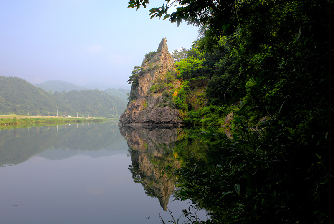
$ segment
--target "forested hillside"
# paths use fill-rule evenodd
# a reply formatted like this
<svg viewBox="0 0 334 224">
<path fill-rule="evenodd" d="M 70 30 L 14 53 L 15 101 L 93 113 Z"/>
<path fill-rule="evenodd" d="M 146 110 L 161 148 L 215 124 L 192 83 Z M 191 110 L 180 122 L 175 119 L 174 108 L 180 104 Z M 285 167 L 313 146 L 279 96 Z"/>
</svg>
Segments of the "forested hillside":
<svg viewBox="0 0 334 224">
<path fill-rule="evenodd" d="M 88 90 L 50 93 L 29 83 L 22 79 L 14 77 L 6 77 L 0 76 L 0 114 L 7 114 L 12 113 L 24 115 L 48 115 L 53 116 L 57 115 L 57 109 L 59 116 L 66 115 L 77 116 L 77 112 L 79 116 L 91 116 L 114 117 L 119 116 L 123 112 L 126 107 L 126 101 L 98 90 Z"/>
<path fill-rule="evenodd" d="M 45 91 L 54 93 L 55 92 L 69 92 L 74 90 L 78 91 L 83 90 L 90 90 L 91 88 L 81 86 L 71 83 L 59 80 L 51 80 L 38 84 L 34 85 L 36 86 L 45 90 Z M 117 97 L 125 101 L 129 100 L 128 99 L 128 95 L 130 91 L 129 89 L 113 88 L 109 88 L 105 90 L 102 91 L 107 93 L 111 96 Z M 97 88 L 92 88 L 95 89 L 99 89 Z"/>
<path fill-rule="evenodd" d="M 75 115 L 76 117 L 76 112 L 80 112 L 86 116 L 95 116 L 114 117 L 119 116 L 123 112 L 126 107 L 126 101 L 121 99 L 117 97 L 112 96 L 102 91 L 95 89 L 97 90 L 91 90 L 73 91 L 60 93 L 55 91 L 54 96 L 62 102 L 64 102 L 67 106 L 69 104 L 67 114 Z"/>
<path fill-rule="evenodd" d="M 57 108 L 61 108 L 68 109 L 67 105 L 57 99 L 54 95 L 49 93 L 42 89 L 38 88 L 24 80 L 16 77 L 6 77 L 0 76 L 0 114 L 8 114 L 8 113 L 37 115 L 37 113 L 40 115 L 47 115 L 49 110 L 53 115 L 56 113 Z"/>
<path fill-rule="evenodd" d="M 119 98 L 127 102 L 128 100 L 129 95 L 130 91 L 129 89 L 120 89 L 110 88 L 103 91 L 112 96 L 120 97 Z"/>
</svg>

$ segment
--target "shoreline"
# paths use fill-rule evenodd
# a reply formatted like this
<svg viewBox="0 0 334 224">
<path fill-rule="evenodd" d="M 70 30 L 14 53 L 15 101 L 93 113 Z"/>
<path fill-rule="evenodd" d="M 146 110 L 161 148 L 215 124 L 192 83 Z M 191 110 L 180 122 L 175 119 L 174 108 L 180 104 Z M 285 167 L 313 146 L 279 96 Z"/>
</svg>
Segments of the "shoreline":
<svg viewBox="0 0 334 224">
<path fill-rule="evenodd" d="M 110 120 L 114 120 L 113 118 L 95 117 L 67 117 L 45 116 L 33 116 L 19 115 L 12 114 L 8 115 L 0 115 L 0 129 L 18 128 L 22 128 L 34 126 L 46 126 L 63 124 L 70 123 L 79 123 L 100 122 L 105 122 Z"/>
</svg>

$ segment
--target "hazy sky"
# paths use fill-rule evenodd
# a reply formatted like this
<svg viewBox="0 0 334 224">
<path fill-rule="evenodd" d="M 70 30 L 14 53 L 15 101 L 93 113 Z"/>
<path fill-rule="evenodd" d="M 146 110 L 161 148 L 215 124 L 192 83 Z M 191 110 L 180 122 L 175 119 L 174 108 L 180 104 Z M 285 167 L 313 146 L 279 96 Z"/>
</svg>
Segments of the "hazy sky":
<svg viewBox="0 0 334 224">
<path fill-rule="evenodd" d="M 166 37 L 170 52 L 181 47 L 190 48 L 198 35 L 198 28 L 183 23 L 178 27 L 166 20 L 150 19 L 148 9 L 142 8 L 138 10 L 127 8 L 128 0 L 0 0 L 0 76 L 14 76 L 22 78 L 34 84 L 40 83 L 49 80 L 62 80 L 80 85 L 95 82 L 107 83 L 113 85 L 126 85 L 129 76 L 134 66 L 141 64 L 145 54 L 151 51 L 156 51 L 161 40 Z M 149 7 L 158 6 L 164 1 L 152 1 Z"/>
</svg>

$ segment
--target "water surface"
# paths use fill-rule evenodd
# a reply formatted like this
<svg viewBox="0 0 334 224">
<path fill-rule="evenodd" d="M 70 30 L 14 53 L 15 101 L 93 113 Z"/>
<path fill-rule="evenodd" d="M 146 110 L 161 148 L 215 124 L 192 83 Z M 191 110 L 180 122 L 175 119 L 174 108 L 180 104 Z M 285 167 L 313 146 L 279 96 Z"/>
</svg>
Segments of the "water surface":
<svg viewBox="0 0 334 224">
<path fill-rule="evenodd" d="M 174 201 L 172 193 L 173 179 L 167 175 L 150 175 L 154 172 L 158 172 L 159 166 L 148 161 L 146 165 L 139 165 L 146 161 L 138 161 L 139 157 L 143 159 L 148 158 L 164 161 L 167 157 L 161 157 L 155 152 L 136 152 L 128 147 L 134 144 L 128 144 L 126 140 L 121 134 L 117 125 L 110 123 L 102 124 L 80 124 L 49 127 L 37 127 L 22 129 L 0 130 L 0 223 L 160 223 L 159 213 L 165 221 L 171 220 L 170 210 L 175 218 L 180 217 L 182 209 L 189 207 L 189 201 Z M 164 149 L 160 149 L 161 156 L 170 153 L 164 153 Z M 163 147 L 169 144 L 161 142 Z M 143 171 L 143 167 L 152 170 Z"/>
</svg>

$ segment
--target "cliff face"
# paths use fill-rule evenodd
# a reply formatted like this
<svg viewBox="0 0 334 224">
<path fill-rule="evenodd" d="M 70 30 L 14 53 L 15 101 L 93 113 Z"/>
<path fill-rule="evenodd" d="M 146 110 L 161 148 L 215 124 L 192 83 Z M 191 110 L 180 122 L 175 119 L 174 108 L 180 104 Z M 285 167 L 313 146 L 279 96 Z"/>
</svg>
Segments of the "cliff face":
<svg viewBox="0 0 334 224">
<path fill-rule="evenodd" d="M 165 37 L 159 45 L 157 52 L 151 52 L 146 55 L 141 66 L 138 70 L 137 74 L 133 75 L 133 79 L 130 96 L 130 101 L 125 112 L 121 115 L 120 120 L 121 124 L 126 125 L 154 125 L 158 124 L 171 125 L 178 125 L 182 122 L 179 116 L 179 111 L 173 108 L 172 97 L 172 89 L 176 88 L 180 86 L 180 82 L 176 79 L 176 75 L 174 65 L 174 61 L 172 56 L 168 51 L 167 41 Z"/>
</svg>

